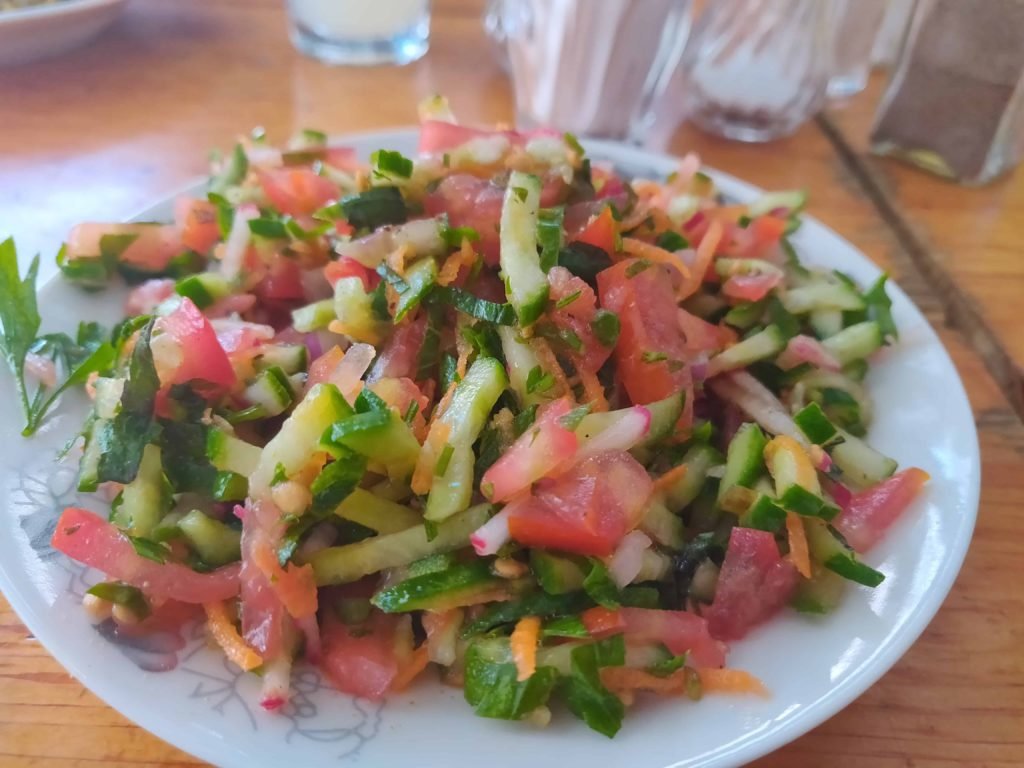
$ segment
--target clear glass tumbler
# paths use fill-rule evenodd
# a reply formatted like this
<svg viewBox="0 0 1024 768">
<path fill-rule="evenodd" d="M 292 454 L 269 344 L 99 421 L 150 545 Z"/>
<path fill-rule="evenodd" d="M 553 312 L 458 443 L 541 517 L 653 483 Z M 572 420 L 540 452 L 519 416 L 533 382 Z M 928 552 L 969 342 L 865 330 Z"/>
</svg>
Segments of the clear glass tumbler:
<svg viewBox="0 0 1024 768">
<path fill-rule="evenodd" d="M 518 124 L 528 127 L 542 125 L 593 137 L 643 139 L 643 118 L 648 114 L 651 99 L 659 93 L 666 76 L 679 62 L 689 28 L 691 0 L 504 0 L 499 4 L 500 26 L 506 42 L 514 84 Z"/>
<path fill-rule="evenodd" d="M 291 39 L 298 51 L 329 64 L 353 65 L 407 64 L 420 58 L 428 51 L 430 26 L 430 0 L 288 0 Z"/>
<path fill-rule="evenodd" d="M 683 66 L 687 72 L 684 106 L 685 115 L 704 130 L 733 139 L 751 142 L 767 141 L 791 134 L 823 105 L 832 68 L 832 3 L 821 0 L 718 0 L 708 5 L 698 19 L 684 53 Z"/>
<path fill-rule="evenodd" d="M 829 98 L 846 98 L 860 92 L 866 87 L 870 73 L 872 50 L 888 6 L 888 0 L 833 0 L 836 4 L 834 15 L 833 71 L 828 83 L 827 94 Z"/>
</svg>

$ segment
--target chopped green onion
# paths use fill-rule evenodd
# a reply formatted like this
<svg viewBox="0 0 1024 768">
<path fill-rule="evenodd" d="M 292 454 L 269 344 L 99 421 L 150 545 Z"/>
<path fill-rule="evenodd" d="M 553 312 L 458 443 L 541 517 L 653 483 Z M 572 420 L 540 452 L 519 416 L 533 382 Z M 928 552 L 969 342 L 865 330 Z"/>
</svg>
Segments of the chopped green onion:
<svg viewBox="0 0 1024 768">
<path fill-rule="evenodd" d="M 599 309 L 591 322 L 591 327 L 599 341 L 603 345 L 607 347 L 614 347 L 618 339 L 621 328 L 621 324 L 618 316 L 614 311 L 603 309 Z"/>
</svg>

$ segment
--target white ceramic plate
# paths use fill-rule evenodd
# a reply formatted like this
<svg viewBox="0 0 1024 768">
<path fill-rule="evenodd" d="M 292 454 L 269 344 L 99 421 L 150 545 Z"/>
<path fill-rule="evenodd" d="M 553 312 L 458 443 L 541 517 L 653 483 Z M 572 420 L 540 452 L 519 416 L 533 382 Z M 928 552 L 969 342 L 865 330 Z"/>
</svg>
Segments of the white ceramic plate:
<svg viewBox="0 0 1024 768">
<path fill-rule="evenodd" d="M 950 590 L 971 538 L 979 493 L 979 454 L 971 410 L 954 367 L 934 332 L 899 287 L 889 286 L 901 335 L 900 345 L 879 355 L 868 380 L 878 411 L 870 442 L 906 466 L 917 465 L 932 474 L 926 492 L 867 559 L 888 577 L 875 591 L 852 586 L 839 610 L 820 621 L 789 612 L 734 645 L 728 663 L 760 676 L 774 693 L 770 699 L 707 697 L 698 704 L 680 700 L 646 700 L 629 713 L 621 733 L 611 742 L 562 712 L 547 730 L 475 718 L 458 691 L 424 680 L 409 692 L 379 704 L 335 693 L 313 669 L 300 669 L 294 680 L 294 700 L 282 717 L 263 713 L 256 703 L 258 680 L 241 674 L 202 643 L 201 637 L 169 634 L 133 648 L 111 642 L 105 629 L 92 626 L 78 604 L 88 583 L 99 578 L 55 553 L 47 544 L 60 508 L 74 501 L 74 466 L 54 463 L 54 454 L 81 425 L 85 407 L 81 398 L 69 398 L 39 436 L 27 442 L 16 436 L 21 423 L 8 376 L 0 382 L 0 421 L 9 440 L 0 467 L 0 586 L 28 627 L 78 679 L 126 716 L 178 747 L 221 766 L 325 765 L 444 766 L 451 768 L 592 765 L 644 768 L 736 765 L 776 749 L 836 713 L 882 676 L 920 635 Z M 109 323 L 119 319 L 119 296 L 87 294 L 53 280 L 43 291 L 40 305 L 50 328 L 69 330 L 83 317 Z M 806 262 L 842 268 L 864 284 L 876 278 L 879 270 L 848 243 L 809 217 L 794 239 Z M 674 169 L 675 160 L 610 143 L 591 142 L 592 155 L 613 161 L 630 174 L 664 175 Z M 380 146 L 413 153 L 416 132 L 398 131 L 350 138 L 364 157 Z M 717 172 L 714 177 L 726 195 L 743 201 L 757 196 L 757 189 Z M 142 220 L 170 219 L 170 198 L 139 215 Z M 104 503 L 83 499 L 97 511 Z"/>
<path fill-rule="evenodd" d="M 61 0 L 55 3 L 14 10 L 0 11 L 0 67 L 23 64 L 49 57 L 71 50 L 91 40 L 112 23 L 125 4 L 126 0 Z"/>
</svg>

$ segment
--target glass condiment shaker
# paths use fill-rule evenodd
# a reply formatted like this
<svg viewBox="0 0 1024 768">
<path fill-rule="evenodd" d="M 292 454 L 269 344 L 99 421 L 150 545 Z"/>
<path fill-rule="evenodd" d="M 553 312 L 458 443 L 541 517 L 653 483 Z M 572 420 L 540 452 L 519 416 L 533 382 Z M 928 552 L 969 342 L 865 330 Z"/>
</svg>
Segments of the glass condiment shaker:
<svg viewBox="0 0 1024 768">
<path fill-rule="evenodd" d="M 717 0 L 706 6 L 697 21 L 683 56 L 683 65 L 688 73 L 684 101 L 685 115 L 704 130 L 730 138 L 745 141 L 767 141 L 790 134 L 822 107 L 832 69 L 831 46 L 833 4 L 822 0 Z"/>
<path fill-rule="evenodd" d="M 888 88 L 881 103 L 871 138 L 874 153 L 896 156 L 938 174 L 968 184 L 983 184 L 1016 165 L 1024 151 L 1024 0 L 919 0 L 901 53 Z"/>
</svg>

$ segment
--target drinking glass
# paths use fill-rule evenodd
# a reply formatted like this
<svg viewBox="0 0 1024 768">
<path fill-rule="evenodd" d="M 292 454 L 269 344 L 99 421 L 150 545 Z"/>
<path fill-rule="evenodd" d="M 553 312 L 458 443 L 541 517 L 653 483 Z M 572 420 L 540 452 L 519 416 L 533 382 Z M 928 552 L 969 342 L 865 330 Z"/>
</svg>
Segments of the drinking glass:
<svg viewBox="0 0 1024 768">
<path fill-rule="evenodd" d="M 526 128 L 541 125 L 590 136 L 642 141 L 651 100 L 660 95 L 667 75 L 678 64 L 689 27 L 690 0 L 505 0 L 497 5 L 501 28 L 507 46 L 516 99 L 517 122 Z"/>
<path fill-rule="evenodd" d="M 834 15 L 833 71 L 827 87 L 828 98 L 847 98 L 863 90 L 867 85 L 871 64 L 871 53 L 888 5 L 887 0 L 833 0 L 836 4 Z"/>
<path fill-rule="evenodd" d="M 298 51 L 329 64 L 353 65 L 406 64 L 421 58 L 429 49 L 430 0 L 288 0 L 291 39 Z"/>
<path fill-rule="evenodd" d="M 831 46 L 832 3 L 821 0 L 718 0 L 708 5 L 697 20 L 683 57 L 687 78 L 683 98 L 685 114 L 702 129 L 729 138 L 751 142 L 767 141 L 791 134 L 822 107 L 832 69 Z"/>
</svg>

